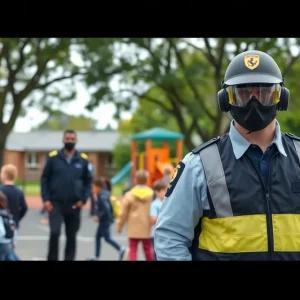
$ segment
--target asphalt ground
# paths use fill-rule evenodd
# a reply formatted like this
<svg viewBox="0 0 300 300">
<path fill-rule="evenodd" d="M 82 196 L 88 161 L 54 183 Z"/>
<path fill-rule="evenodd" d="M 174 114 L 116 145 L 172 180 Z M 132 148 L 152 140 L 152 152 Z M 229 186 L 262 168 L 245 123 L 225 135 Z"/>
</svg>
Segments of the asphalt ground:
<svg viewBox="0 0 300 300">
<path fill-rule="evenodd" d="M 40 208 L 41 204 L 37 205 L 33 205 L 29 200 L 29 210 L 20 224 L 20 228 L 18 234 L 16 252 L 22 260 L 46 260 L 48 248 L 49 232 L 49 226 L 40 224 L 41 219 Z M 77 251 L 76 260 L 83 261 L 94 255 L 95 235 L 97 227 L 97 224 L 93 222 L 92 218 L 90 217 L 88 209 L 83 209 L 81 213 L 81 226 L 77 236 Z M 100 260 L 111 261 L 115 261 L 119 259 L 119 253 L 102 239 L 102 247 Z M 112 224 L 111 231 L 112 237 L 121 245 L 127 247 L 128 241 L 126 235 L 126 229 L 125 226 L 121 234 L 116 233 L 116 229 L 115 224 Z M 60 242 L 60 260 L 63 260 L 63 256 L 66 238 L 64 232 L 64 224 L 62 227 Z M 145 260 L 145 259 L 142 249 L 142 245 L 140 243 L 138 251 L 138 260 Z"/>
</svg>

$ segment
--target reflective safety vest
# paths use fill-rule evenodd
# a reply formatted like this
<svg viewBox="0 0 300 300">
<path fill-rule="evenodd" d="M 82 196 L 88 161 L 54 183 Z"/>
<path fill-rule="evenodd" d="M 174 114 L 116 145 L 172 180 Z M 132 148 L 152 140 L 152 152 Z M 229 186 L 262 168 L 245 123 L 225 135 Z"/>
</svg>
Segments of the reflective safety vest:
<svg viewBox="0 0 300 300">
<path fill-rule="evenodd" d="M 195 230 L 193 245 L 191 249 L 193 260 L 300 260 L 300 138 L 290 134 L 282 134 L 282 140 L 287 156 L 277 153 L 272 157 L 267 187 L 264 186 L 262 178 L 247 155 L 243 155 L 239 160 L 235 158 L 230 139 L 228 133 L 207 142 L 194 149 L 193 153 L 200 155 L 206 175 L 208 200 L 211 208 L 204 213 Z"/>
</svg>

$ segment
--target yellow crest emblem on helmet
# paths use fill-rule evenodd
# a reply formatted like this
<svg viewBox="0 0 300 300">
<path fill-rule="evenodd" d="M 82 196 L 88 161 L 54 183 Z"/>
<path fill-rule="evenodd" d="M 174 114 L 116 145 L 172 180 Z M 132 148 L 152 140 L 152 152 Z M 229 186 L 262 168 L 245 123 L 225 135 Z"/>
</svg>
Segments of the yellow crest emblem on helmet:
<svg viewBox="0 0 300 300">
<path fill-rule="evenodd" d="M 248 55 L 244 57 L 244 61 L 245 65 L 248 69 L 252 70 L 258 67 L 259 63 L 260 63 L 259 56 L 260 55 Z"/>
</svg>

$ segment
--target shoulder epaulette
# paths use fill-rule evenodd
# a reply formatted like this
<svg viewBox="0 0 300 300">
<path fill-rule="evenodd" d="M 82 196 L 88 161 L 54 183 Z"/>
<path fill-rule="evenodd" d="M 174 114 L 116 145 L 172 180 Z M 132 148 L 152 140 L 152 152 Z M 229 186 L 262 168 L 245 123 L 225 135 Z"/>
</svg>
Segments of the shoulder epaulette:
<svg viewBox="0 0 300 300">
<path fill-rule="evenodd" d="M 56 150 L 52 150 L 54 151 L 49 152 L 49 157 L 52 157 L 57 155 L 58 153 L 58 151 Z"/>
<path fill-rule="evenodd" d="M 199 153 L 201 150 L 205 148 L 214 143 L 218 142 L 220 138 L 220 136 L 219 136 L 217 137 L 216 137 L 200 145 L 192 150 L 191 152 L 195 154 Z"/>
<path fill-rule="evenodd" d="M 82 158 L 87 160 L 88 159 L 88 155 L 85 153 L 81 153 L 81 156 Z"/>
<path fill-rule="evenodd" d="M 291 133 L 285 133 L 286 137 L 287 135 L 288 137 L 293 139 L 296 140 L 300 141 L 300 137 L 297 136 Z"/>
</svg>

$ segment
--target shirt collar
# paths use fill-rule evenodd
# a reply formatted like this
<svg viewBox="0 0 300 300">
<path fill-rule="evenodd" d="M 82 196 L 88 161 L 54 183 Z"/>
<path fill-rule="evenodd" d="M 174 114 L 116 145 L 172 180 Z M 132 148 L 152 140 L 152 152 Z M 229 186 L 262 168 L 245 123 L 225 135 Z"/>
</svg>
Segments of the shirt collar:
<svg viewBox="0 0 300 300">
<path fill-rule="evenodd" d="M 241 135 L 235 127 L 233 121 L 231 121 L 230 129 L 229 132 L 229 136 L 233 147 L 233 151 L 235 155 L 236 159 L 238 159 L 243 156 L 246 151 L 251 144 Z M 276 124 L 275 135 L 271 145 L 274 143 L 277 146 L 278 150 L 282 155 L 287 156 L 287 155 L 284 148 L 282 143 L 282 139 L 279 122 L 276 119 Z"/>
</svg>

